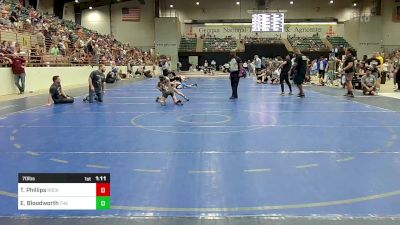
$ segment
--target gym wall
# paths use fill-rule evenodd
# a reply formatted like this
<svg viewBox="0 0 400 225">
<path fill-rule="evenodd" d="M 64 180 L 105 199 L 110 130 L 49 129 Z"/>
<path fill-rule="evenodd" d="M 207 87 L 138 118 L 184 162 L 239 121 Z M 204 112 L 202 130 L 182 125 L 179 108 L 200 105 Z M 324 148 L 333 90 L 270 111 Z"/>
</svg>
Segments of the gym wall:
<svg viewBox="0 0 400 225">
<path fill-rule="evenodd" d="M 89 75 L 92 71 L 97 69 L 97 67 L 85 66 L 81 66 L 77 67 L 26 67 L 26 92 L 35 92 L 44 90 L 48 90 L 48 89 L 52 83 L 52 77 L 55 75 L 59 75 L 62 80 L 62 83 L 65 88 L 72 87 L 83 86 L 87 85 Z M 2 84 L 2 88 L 0 90 L 0 95 L 7 95 L 14 94 L 18 93 L 18 90 L 14 84 L 14 75 L 11 70 L 11 68 L 0 68 L 0 83 Z M 119 66 L 123 73 L 127 72 L 127 66 Z M 156 75 L 161 73 L 160 69 L 156 66 Z M 146 70 L 153 70 L 153 66 L 146 66 Z M 133 73 L 140 67 L 133 67 Z M 107 74 L 111 69 L 111 67 L 107 67 Z"/>
<path fill-rule="evenodd" d="M 277 32 L 258 32 L 256 37 L 273 37 L 280 36 L 284 38 L 295 35 L 299 37 L 304 36 L 309 37 L 317 33 L 322 38 L 326 38 L 327 35 L 333 35 L 344 36 L 344 24 L 333 24 L 331 25 L 285 25 L 285 32 L 281 33 Z M 192 24 L 185 24 L 185 30 L 184 34 L 196 34 L 199 36 L 204 34 L 218 37 L 223 38 L 227 36 L 231 36 L 237 38 L 244 38 L 245 36 L 250 37 L 255 37 L 256 33 L 252 31 L 251 25 L 214 25 Z"/>
<path fill-rule="evenodd" d="M 399 5 L 400 7 L 400 2 L 395 3 L 395 0 L 383 0 L 382 3 L 382 22 L 383 20 L 382 33 L 383 45 L 386 46 L 395 46 L 400 47 L 400 22 L 398 21 L 394 21 L 395 10 Z"/>
<path fill-rule="evenodd" d="M 117 40 L 139 47 L 146 49 L 149 49 L 154 46 L 154 1 L 146 1 L 146 5 L 142 5 L 137 1 L 131 1 L 111 5 L 111 16 L 109 10 L 109 6 L 98 7 L 91 10 L 84 10 L 82 13 L 82 26 L 95 30 L 103 34 L 113 34 Z M 140 22 L 122 21 L 122 8 L 129 8 L 131 7 L 139 7 L 141 10 L 141 18 Z M 111 17 L 111 24 L 110 21 L 110 15 Z"/>
<path fill-rule="evenodd" d="M 64 4 L 63 15 L 63 19 L 75 22 L 75 17 L 74 4 L 76 3 L 72 2 L 69 2 Z"/>
<path fill-rule="evenodd" d="M 82 16 L 81 25 L 85 27 L 96 31 L 100 33 L 100 34 L 107 35 L 111 33 L 110 26 L 110 21 L 109 6 L 103 6 L 95 8 L 92 10 L 85 10 L 82 12 Z"/>
<path fill-rule="evenodd" d="M 172 66 L 171 64 L 172 69 L 176 69 L 176 65 L 178 61 L 178 50 L 180 42 L 181 32 L 179 19 L 175 18 L 155 18 L 155 31 L 156 29 L 155 38 L 155 50 L 158 54 L 163 55 L 171 56 L 172 62 Z"/>
<path fill-rule="evenodd" d="M 40 11 L 45 13 L 52 14 L 54 13 L 54 0 L 36 0 L 38 1 L 37 5 L 38 3 L 38 10 L 40 10 Z"/>
<path fill-rule="evenodd" d="M 199 6 L 195 5 L 195 1 L 169 0 L 162 0 L 162 12 L 168 15 L 168 12 L 172 10 L 169 7 L 170 3 L 174 5 L 174 9 L 181 19 L 188 20 L 220 19 L 250 19 L 252 15 L 247 12 L 248 9 L 256 9 L 257 5 L 256 0 L 242 0 L 240 5 L 235 4 L 236 1 L 230 0 L 201 0 Z M 307 18 L 311 19 L 320 18 L 328 18 L 330 17 L 339 19 L 339 21 L 344 21 L 350 19 L 356 9 L 351 6 L 351 1 L 337 1 L 331 6 L 328 1 L 300 0 L 296 4 L 296 0 L 294 5 L 290 5 L 288 1 L 276 0 L 271 2 L 269 9 L 278 9 L 287 10 L 286 18 L 291 19 L 303 19 Z"/>
</svg>

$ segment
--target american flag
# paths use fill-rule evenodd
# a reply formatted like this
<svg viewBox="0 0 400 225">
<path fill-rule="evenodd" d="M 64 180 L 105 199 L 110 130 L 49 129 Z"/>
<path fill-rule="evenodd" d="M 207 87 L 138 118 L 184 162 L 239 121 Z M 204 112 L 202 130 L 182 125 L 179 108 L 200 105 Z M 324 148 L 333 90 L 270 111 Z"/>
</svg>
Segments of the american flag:
<svg viewBox="0 0 400 225">
<path fill-rule="evenodd" d="M 122 8 L 122 21 L 130 21 L 139 22 L 140 20 L 140 12 L 141 14 L 140 8 Z"/>
</svg>

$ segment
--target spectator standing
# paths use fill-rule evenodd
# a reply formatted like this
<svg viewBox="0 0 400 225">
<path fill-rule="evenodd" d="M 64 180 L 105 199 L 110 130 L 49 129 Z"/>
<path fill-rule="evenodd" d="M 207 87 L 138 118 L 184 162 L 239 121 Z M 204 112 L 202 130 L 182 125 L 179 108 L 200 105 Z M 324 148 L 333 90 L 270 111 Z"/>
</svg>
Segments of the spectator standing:
<svg viewBox="0 0 400 225">
<path fill-rule="evenodd" d="M 256 54 L 254 57 L 254 62 L 257 76 L 261 71 L 262 65 L 262 62 L 258 55 Z"/>
<path fill-rule="evenodd" d="M 3 9 L 1 13 L 0 20 L 0 26 L 5 26 L 7 28 L 11 28 L 12 25 L 9 19 L 8 17 L 7 19 L 8 12 Z"/>
<path fill-rule="evenodd" d="M 377 52 L 375 55 L 376 59 L 378 59 L 380 63 L 380 65 L 383 65 L 384 63 L 384 59 L 381 53 Z"/>
<path fill-rule="evenodd" d="M 247 75 L 249 71 L 248 67 L 248 65 L 247 61 L 244 61 L 243 66 L 244 71 L 245 69 L 245 71 Z"/>
<path fill-rule="evenodd" d="M 97 101 L 99 102 L 103 102 L 103 97 L 105 90 L 105 77 L 104 73 L 106 72 L 106 66 L 102 64 L 100 66 L 99 64 L 99 69 L 92 72 L 89 77 L 88 82 L 89 80 L 89 103 L 93 103 L 95 96 L 97 97 Z"/>
<path fill-rule="evenodd" d="M 333 55 L 332 54 L 329 58 L 328 62 L 327 71 L 327 78 L 328 84 L 333 85 L 335 80 L 336 80 L 336 74 L 335 76 L 337 65 L 341 62 Z"/>
<path fill-rule="evenodd" d="M 19 19 L 19 6 L 20 8 L 19 4 L 11 13 L 9 18 L 10 22 L 15 26 L 13 27 L 18 27 Z"/>
<path fill-rule="evenodd" d="M 45 46 L 45 37 L 42 31 L 38 30 L 37 30 L 35 35 L 36 37 L 37 42 L 39 46 L 39 47 L 44 48 Z"/>
<path fill-rule="evenodd" d="M 289 95 L 293 95 L 292 92 L 292 87 L 289 80 L 289 72 L 292 65 L 291 62 L 290 55 L 287 55 L 285 59 L 281 65 L 280 66 L 281 71 L 280 76 L 281 94 L 282 96 L 285 95 L 284 88 L 284 83 L 285 81 L 288 86 L 290 91 L 289 94 Z"/>
<path fill-rule="evenodd" d="M 394 88 L 393 90 L 397 92 L 400 88 L 400 85 L 398 85 L 397 80 L 400 80 L 400 76 L 398 79 L 397 77 L 398 71 L 399 73 L 400 65 L 400 51 L 398 50 L 397 50 L 393 59 L 393 72 L 394 84 Z"/>
<path fill-rule="evenodd" d="M 177 71 L 180 72 L 182 67 L 182 63 L 179 61 L 177 64 Z"/>
<path fill-rule="evenodd" d="M 14 75 L 15 84 L 19 90 L 19 94 L 24 94 L 25 88 L 25 76 L 26 78 L 25 70 L 25 66 L 26 60 L 15 53 L 9 58 L 8 57 L 4 57 L 4 59 L 8 60 L 11 65 L 11 68 Z"/>
<path fill-rule="evenodd" d="M 167 59 L 163 59 L 161 63 L 163 73 L 164 74 L 162 75 L 167 77 L 169 73 L 170 69 L 170 65 L 168 60 Z"/>
<path fill-rule="evenodd" d="M 321 56 L 317 64 L 319 76 L 319 84 L 323 86 L 324 84 L 325 74 L 327 70 L 328 66 L 328 61 Z"/>
<path fill-rule="evenodd" d="M 209 70 L 209 65 L 207 60 L 206 59 L 203 66 L 203 70 L 204 74 L 207 74 Z"/>
<path fill-rule="evenodd" d="M 346 49 L 346 53 L 345 51 L 346 56 L 343 69 L 346 82 L 346 84 L 348 92 L 343 96 L 354 98 L 352 80 L 355 73 L 355 66 L 354 61 L 355 61 L 353 56 L 354 54 L 354 50 L 352 49 Z"/>
</svg>

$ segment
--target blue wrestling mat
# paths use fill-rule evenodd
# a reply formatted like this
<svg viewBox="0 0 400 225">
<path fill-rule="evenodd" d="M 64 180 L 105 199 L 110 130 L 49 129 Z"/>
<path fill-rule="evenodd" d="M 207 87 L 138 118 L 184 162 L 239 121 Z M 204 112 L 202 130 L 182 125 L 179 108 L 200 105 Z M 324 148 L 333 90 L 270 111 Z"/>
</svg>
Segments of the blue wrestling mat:
<svg viewBox="0 0 400 225">
<path fill-rule="evenodd" d="M 190 81 L 198 83 L 198 87 L 181 90 L 191 99 L 182 106 L 175 106 L 170 99 L 164 107 L 155 102 L 158 92 L 155 78 L 107 90 L 104 104 L 85 104 L 79 99 L 72 105 L 43 106 L 8 115 L 0 121 L 0 200 L 1 216 L 156 216 L 179 217 L 269 215 L 302 216 L 327 216 L 332 215 L 355 216 L 398 216 L 400 212 L 400 113 L 355 102 L 342 97 L 335 97 L 308 91 L 304 100 L 291 96 L 280 96 L 280 86 L 258 85 L 251 79 L 242 79 L 239 88 L 239 100 L 228 100 L 231 93 L 228 79 L 216 78 L 197 78 Z M 111 211 L 17 211 L 17 174 L 23 172 L 58 173 L 111 173 Z"/>
</svg>

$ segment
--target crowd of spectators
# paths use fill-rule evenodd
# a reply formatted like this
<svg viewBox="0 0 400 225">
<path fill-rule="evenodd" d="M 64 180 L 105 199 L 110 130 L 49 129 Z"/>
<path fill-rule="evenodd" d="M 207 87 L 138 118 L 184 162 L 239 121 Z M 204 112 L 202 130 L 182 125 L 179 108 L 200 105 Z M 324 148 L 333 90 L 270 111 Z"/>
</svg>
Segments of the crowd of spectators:
<svg viewBox="0 0 400 225">
<path fill-rule="evenodd" d="M 206 52 L 225 52 L 240 49 L 236 39 L 231 36 L 227 36 L 223 38 L 215 35 L 207 34 L 200 35 L 200 39 L 204 41 L 204 45 L 203 50 Z M 298 49 L 301 51 L 325 51 L 329 50 L 328 46 L 324 43 L 318 33 L 308 37 L 292 35 L 288 35 L 287 39 L 292 46 L 296 49 Z M 282 44 L 282 34 L 277 34 L 271 37 L 258 37 L 258 33 L 256 36 L 245 36 L 239 39 L 241 44 Z M 333 37 L 327 36 L 328 41 L 330 42 L 334 48 L 338 48 L 338 51 L 344 51 L 345 48 L 351 47 L 349 43 L 342 37 Z M 193 40 L 193 44 L 197 39 L 197 35 L 187 35 L 182 37 L 181 44 L 181 50 L 187 50 L 187 42 Z M 195 47 L 191 47 L 190 50 L 195 52 Z"/>
<path fill-rule="evenodd" d="M 210 37 L 206 37 L 204 41 L 204 51 L 213 52 L 222 52 L 231 51 L 237 48 L 237 42 L 235 38 L 230 36 L 228 36 L 224 38 Z"/>
<path fill-rule="evenodd" d="M 328 48 L 323 42 L 319 36 L 320 35 L 316 34 L 310 37 L 300 37 L 295 35 L 289 36 L 288 35 L 288 40 L 293 47 L 302 51 L 306 50 L 307 51 L 317 51 L 329 49 Z"/>
<path fill-rule="evenodd" d="M 0 32 L 4 32 L 1 39 L 9 39 L 17 34 L 30 33 L 30 40 L 26 43 L 19 43 L 19 38 L 13 38 L 15 41 L 7 41 L 1 40 L 0 49 L 0 53 L 7 55 L 17 53 L 26 57 L 30 65 L 38 64 L 43 65 L 48 64 L 71 65 L 104 64 L 109 65 L 112 61 L 119 65 L 125 65 L 129 64 L 138 65 L 154 65 L 156 58 L 152 51 L 144 51 L 138 48 L 119 42 L 111 35 L 102 35 L 94 31 L 92 31 L 70 21 L 62 20 L 54 16 L 42 13 L 36 10 L 32 6 L 26 7 L 19 4 L 11 3 L 0 1 Z M 5 36 L 9 33 L 10 37 Z"/>
<path fill-rule="evenodd" d="M 249 44 L 280 44 L 282 43 L 281 39 L 281 35 L 277 35 L 274 37 L 249 37 L 245 36 L 241 41 L 242 43 Z"/>
</svg>

